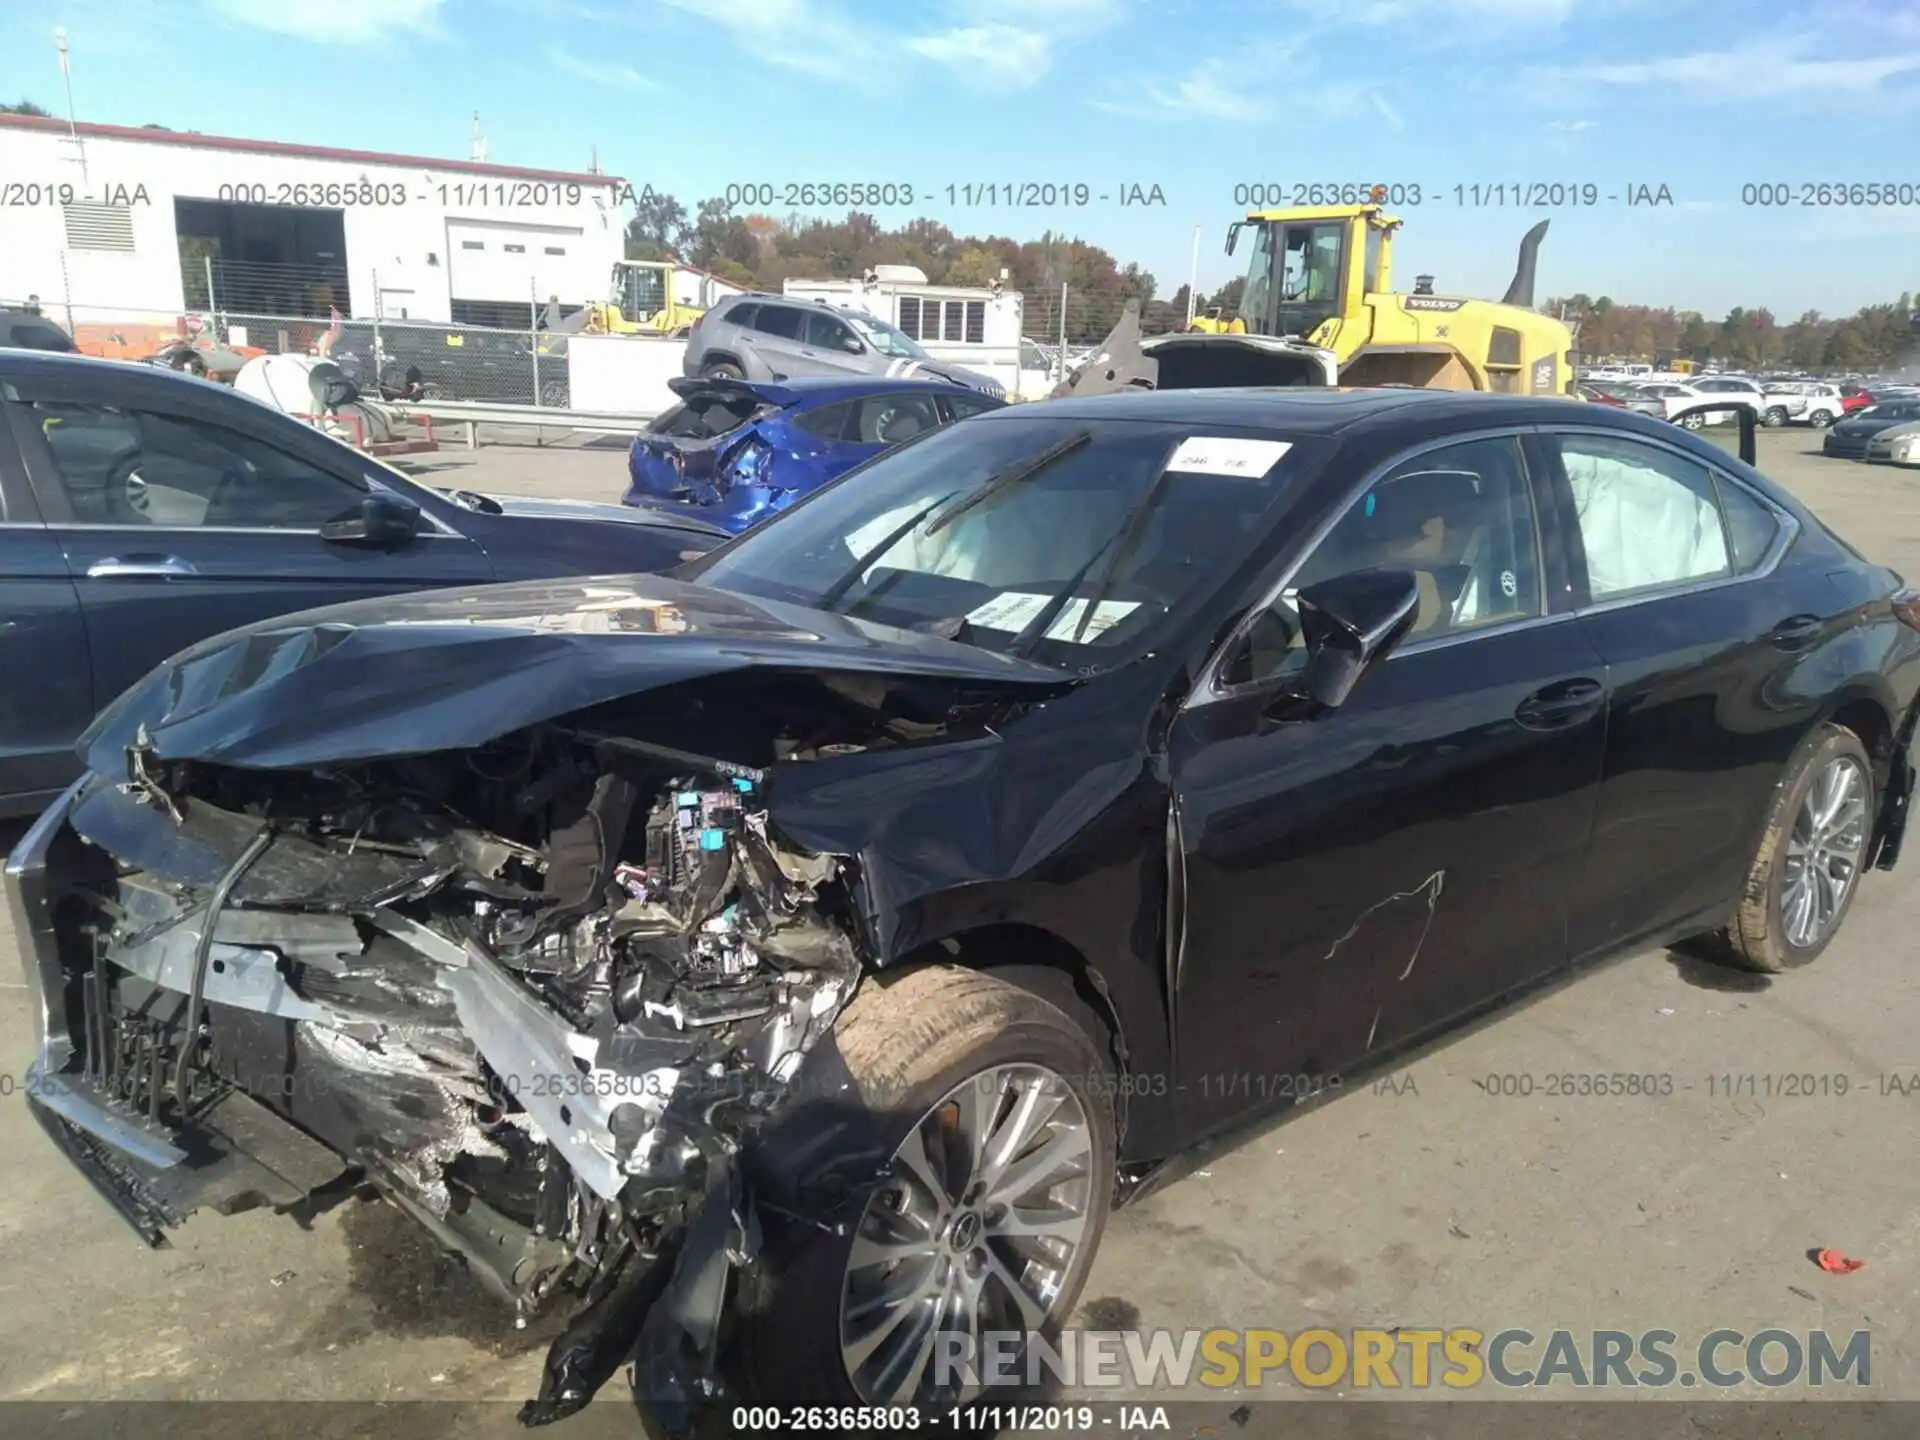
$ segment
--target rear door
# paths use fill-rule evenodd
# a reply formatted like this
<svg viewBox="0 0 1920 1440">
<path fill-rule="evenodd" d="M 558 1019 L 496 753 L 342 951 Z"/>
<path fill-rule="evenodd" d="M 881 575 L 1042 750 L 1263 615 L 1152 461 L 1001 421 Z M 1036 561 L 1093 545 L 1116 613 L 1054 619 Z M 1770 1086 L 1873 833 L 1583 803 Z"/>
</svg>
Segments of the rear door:
<svg viewBox="0 0 1920 1440">
<path fill-rule="evenodd" d="M 4 415 L 0 415 L 0 816 L 27 812 L 46 802 L 80 770 L 72 745 L 93 714 L 91 678 L 79 597 L 58 544 L 44 526 Z"/>
<path fill-rule="evenodd" d="M 796 377 L 835 373 L 802 354 L 802 331 L 806 313 L 797 306 L 761 302 L 757 306 L 752 328 L 747 337 L 751 347 L 768 369 L 771 380 L 782 380 Z"/>
<path fill-rule="evenodd" d="M 1570 948 L 1575 957 L 1634 942 L 1724 908 L 1737 892 L 1752 853 L 1764 805 L 1788 757 L 1815 716 L 1825 687 L 1793 679 L 1795 668 L 1839 626 L 1840 596 L 1824 574 L 1782 564 L 1797 522 L 1731 475 L 1678 446 L 1623 433 L 1565 430 L 1542 435 L 1570 549 L 1571 583 L 1581 634 L 1604 660 L 1610 677 L 1605 754 L 1594 833 L 1569 922 Z"/>
<path fill-rule="evenodd" d="M 35 500 L 79 593 L 95 705 L 104 705 L 163 659 L 201 638 L 270 616 L 373 595 L 488 581 L 493 571 L 483 551 L 448 523 L 448 510 L 303 425 L 214 386 L 121 367 L 100 367 L 75 376 L 18 383 L 8 417 Z M 423 505 L 422 530 L 409 540 L 385 547 L 322 541 L 319 525 L 355 508 L 373 487 L 391 490 Z"/>
</svg>

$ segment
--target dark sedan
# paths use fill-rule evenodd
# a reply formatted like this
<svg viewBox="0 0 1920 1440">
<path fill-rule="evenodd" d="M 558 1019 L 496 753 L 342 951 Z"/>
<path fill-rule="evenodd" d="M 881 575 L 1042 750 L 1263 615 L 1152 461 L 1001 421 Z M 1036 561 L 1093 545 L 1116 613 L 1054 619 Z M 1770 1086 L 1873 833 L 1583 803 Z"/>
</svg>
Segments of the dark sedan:
<svg viewBox="0 0 1920 1440">
<path fill-rule="evenodd" d="M 1020 1346 L 1072 1313 L 1112 1204 L 1178 1151 L 1270 1105 L 1325 1092 L 1496 1003 L 1599 956 L 1705 935 L 1742 966 L 1787 971 L 1820 957 L 1871 871 L 1894 865 L 1908 814 L 1920 663 L 1920 598 L 1747 464 L 1671 425 L 1602 406 L 1467 392 L 1148 391 L 1009 408 L 921 436 L 668 577 L 494 587 L 343 606 L 210 639 L 136 685 L 85 737 L 90 776 L 49 809 L 9 861 L 9 887 L 43 1039 L 24 1088 L 50 1135 L 148 1238 L 235 1191 L 289 1205 L 354 1168 L 524 1312 L 564 1296 L 590 1296 L 554 1347 L 529 1423 L 574 1412 L 630 1357 L 638 1402 L 678 1437 L 696 1400 L 947 1407 L 1020 1370 Z"/>
<path fill-rule="evenodd" d="M 1822 455 L 1838 458 L 1864 459 L 1875 436 L 1890 428 L 1920 420 L 1920 399 L 1890 399 L 1879 401 L 1830 427 L 1823 440 Z"/>
<path fill-rule="evenodd" d="M 79 771 L 72 744 L 97 710 L 168 655 L 204 637 L 254 620 L 351 598 L 520 578 L 669 568 L 725 538 L 713 526 L 611 506 L 545 505 L 525 514 L 523 501 L 436 492 L 295 420 L 231 391 L 151 368 L 21 350 L 0 352 L 0 815 L 38 809 Z"/>
</svg>

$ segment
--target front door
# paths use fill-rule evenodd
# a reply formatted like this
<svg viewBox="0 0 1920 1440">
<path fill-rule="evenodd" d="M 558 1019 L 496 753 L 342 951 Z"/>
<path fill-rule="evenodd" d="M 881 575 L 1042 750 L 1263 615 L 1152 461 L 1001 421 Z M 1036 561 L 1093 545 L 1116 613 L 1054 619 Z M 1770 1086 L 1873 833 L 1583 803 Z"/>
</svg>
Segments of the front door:
<svg viewBox="0 0 1920 1440">
<path fill-rule="evenodd" d="M 45 528 L 10 437 L 5 417 L 0 414 L 0 817 L 35 810 L 80 772 L 73 742 L 93 715 L 91 679 L 78 595 L 60 547 Z"/>
<path fill-rule="evenodd" d="M 9 417 L 50 534 L 63 552 L 81 600 L 95 703 L 103 706 L 158 663 L 202 638 L 267 617 L 373 595 L 488 581 L 493 571 L 480 547 L 429 518 L 415 538 L 387 548 L 323 541 L 319 525 L 354 508 L 375 483 L 342 446 L 336 463 L 321 463 L 304 433 L 276 444 L 276 431 L 299 423 L 264 410 L 256 417 L 222 390 L 199 395 L 178 381 L 156 386 L 134 372 L 125 381 L 104 371 L 36 389 L 22 383 Z"/>
<path fill-rule="evenodd" d="M 1518 438 L 1506 436 L 1456 443 L 1407 458 L 1358 499 L 1298 571 L 1296 587 L 1358 569 L 1411 567 L 1423 589 L 1417 628 L 1338 709 L 1309 720 L 1262 720 L 1277 681 L 1304 668 L 1297 609 L 1286 595 L 1261 616 L 1227 667 L 1233 683 L 1222 697 L 1190 707 L 1176 724 L 1169 747 L 1180 860 L 1185 872 L 1184 941 L 1175 954 L 1174 1003 L 1179 1070 L 1197 1129 L 1308 1086 L 1561 964 L 1566 905 L 1589 836 L 1602 747 L 1605 669 L 1569 616 L 1547 616 L 1550 573 L 1538 543 L 1532 489 Z"/>
</svg>

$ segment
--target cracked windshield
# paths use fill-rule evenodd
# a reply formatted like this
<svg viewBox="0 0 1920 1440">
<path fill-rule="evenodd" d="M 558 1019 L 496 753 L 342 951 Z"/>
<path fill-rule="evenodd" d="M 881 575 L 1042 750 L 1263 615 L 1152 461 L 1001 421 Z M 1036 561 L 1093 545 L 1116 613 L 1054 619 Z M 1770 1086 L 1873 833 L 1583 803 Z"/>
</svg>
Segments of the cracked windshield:
<svg viewBox="0 0 1920 1440">
<path fill-rule="evenodd" d="M 54 0 L 0 6 L 0 1226 L 0 1430 L 106 1440 L 146 1427 L 251 1440 L 915 1435 L 1585 1440 L 1879 1440 L 1920 1416 L 1920 996 L 1909 824 L 1920 741 L 1920 179 L 1914 137 L 1920 6 L 1566 0 Z"/>
</svg>

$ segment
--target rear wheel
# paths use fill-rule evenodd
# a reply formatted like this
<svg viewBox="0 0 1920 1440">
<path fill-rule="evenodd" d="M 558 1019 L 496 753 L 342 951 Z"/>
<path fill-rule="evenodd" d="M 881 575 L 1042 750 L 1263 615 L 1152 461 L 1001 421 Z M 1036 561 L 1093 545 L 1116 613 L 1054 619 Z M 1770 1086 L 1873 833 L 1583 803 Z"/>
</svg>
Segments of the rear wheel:
<svg viewBox="0 0 1920 1440">
<path fill-rule="evenodd" d="M 1825 429 L 1834 423 L 1835 417 L 1831 412 L 1821 410 L 1813 413 L 1809 418 L 1810 425 L 1816 429 Z"/>
<path fill-rule="evenodd" d="M 744 380 L 745 376 L 743 368 L 731 361 L 716 361 L 703 367 L 701 373 L 704 378 Z"/>
<path fill-rule="evenodd" d="M 1727 938 L 1737 962 L 1754 970 L 1775 974 L 1813 962 L 1837 933 L 1853 901 L 1866 860 L 1877 808 L 1871 761 L 1858 736 L 1845 728 L 1825 723 L 1804 743 L 1781 778 Z"/>
<path fill-rule="evenodd" d="M 1705 427 L 1706 420 L 1704 415 L 1695 413 L 1682 417 L 1679 423 L 1685 428 L 1691 431 L 1697 431 Z"/>
<path fill-rule="evenodd" d="M 892 1159 L 854 1226 L 842 1237 L 799 1225 L 773 1243 L 741 1284 L 740 1388 L 766 1403 L 910 1404 L 942 1410 L 981 1394 L 977 1379 L 942 1361 L 961 1352 L 998 1363 L 989 1335 L 1056 1334 L 1077 1300 L 1102 1232 L 1115 1180 L 1115 1132 L 1105 1063 L 1082 1025 L 1058 1008 L 1000 979 L 950 966 L 928 966 L 889 980 L 869 980 L 837 1024 L 837 1044 L 866 1103 L 880 1118 Z"/>
<path fill-rule="evenodd" d="M 1767 408 L 1763 417 L 1763 424 L 1768 428 L 1779 428 L 1785 426 L 1789 418 L 1787 410 L 1783 407 L 1776 407 Z"/>
</svg>

